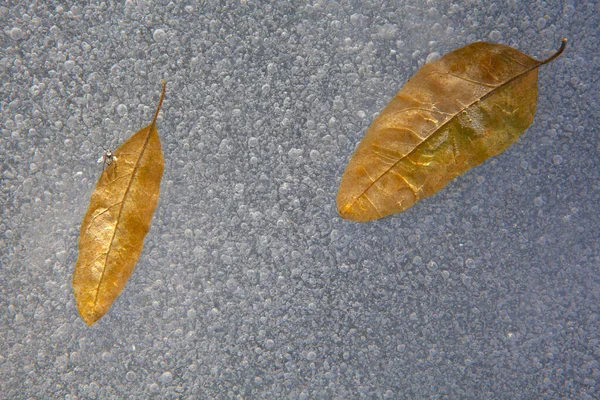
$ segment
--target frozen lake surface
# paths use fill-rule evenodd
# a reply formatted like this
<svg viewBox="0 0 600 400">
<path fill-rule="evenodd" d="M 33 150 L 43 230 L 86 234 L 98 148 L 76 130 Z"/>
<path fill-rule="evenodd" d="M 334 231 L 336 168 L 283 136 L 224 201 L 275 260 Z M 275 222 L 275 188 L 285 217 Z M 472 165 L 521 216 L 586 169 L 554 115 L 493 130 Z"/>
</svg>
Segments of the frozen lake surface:
<svg viewBox="0 0 600 400">
<path fill-rule="evenodd" d="M 131 0 L 83 6 L 71 1 L 5 2 L 0 8 L 0 188 L 0 398 L 244 398 L 339 399 L 468 398 L 472 399 L 597 398 L 600 388 L 600 217 L 600 145 L 599 141 L 600 3 L 577 1 L 522 2 L 436 1 L 192 1 L 187 5 L 166 1 Z M 362 225 L 339 218 L 334 202 L 342 171 L 373 118 L 425 61 L 477 40 L 507 44 L 541 60 L 557 50 L 563 37 L 569 40 L 565 54 L 540 69 L 537 112 L 533 124 L 510 149 L 456 179 L 444 189 L 403 213 Z M 80 225 L 102 167 L 96 163 L 106 147 L 112 149 L 151 120 L 163 78 L 167 81 L 167 93 L 158 125 L 166 160 L 159 204 L 136 270 L 109 312 L 91 328 L 77 314 L 71 287 Z"/>
</svg>

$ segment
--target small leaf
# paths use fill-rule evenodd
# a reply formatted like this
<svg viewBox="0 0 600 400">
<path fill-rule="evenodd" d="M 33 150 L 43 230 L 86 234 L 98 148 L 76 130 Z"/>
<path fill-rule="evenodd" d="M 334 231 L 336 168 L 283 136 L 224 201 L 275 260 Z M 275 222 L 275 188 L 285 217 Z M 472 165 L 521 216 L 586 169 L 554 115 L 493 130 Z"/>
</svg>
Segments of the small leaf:
<svg viewBox="0 0 600 400">
<path fill-rule="evenodd" d="M 460 174 L 505 150 L 533 121 L 537 100 L 537 68 L 561 55 L 566 45 L 566 38 L 557 53 L 543 61 L 535 60 L 515 49 L 504 45 L 481 42 L 473 43 L 453 51 L 435 61 L 426 64 L 415 73 L 373 122 L 352 157 L 342 177 L 336 200 L 338 211 L 343 218 L 362 222 L 376 219 L 405 210 L 421 199 L 435 193 Z"/>
<path fill-rule="evenodd" d="M 73 291 L 79 313 L 87 324 L 91 325 L 103 316 L 120 293 L 134 269 L 143 247 L 145 236 L 149 230 L 152 217 L 158 201 L 164 161 L 156 124 L 156 120 L 164 98 L 166 83 L 162 81 L 163 86 L 158 106 L 151 124 L 138 131 L 112 153 L 104 156 L 105 167 L 92 194 L 89 208 L 82 223 L 79 241 L 79 253 L 73 277 Z"/>
</svg>

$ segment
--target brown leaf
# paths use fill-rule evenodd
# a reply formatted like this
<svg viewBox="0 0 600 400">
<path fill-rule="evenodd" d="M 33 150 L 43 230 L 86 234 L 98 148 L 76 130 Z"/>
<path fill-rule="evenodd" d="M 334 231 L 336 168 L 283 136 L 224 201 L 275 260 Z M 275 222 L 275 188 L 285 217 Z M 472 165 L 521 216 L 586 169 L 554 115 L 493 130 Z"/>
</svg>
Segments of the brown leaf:
<svg viewBox="0 0 600 400">
<path fill-rule="evenodd" d="M 473 43 L 448 53 L 438 60 L 425 64 L 402 88 L 373 122 L 352 157 L 342 177 L 336 200 L 338 211 L 343 218 L 358 221 L 374 220 L 407 209 L 419 200 L 436 192 L 457 176 L 504 150 L 517 139 L 533 120 L 537 101 L 537 68 L 561 55 L 567 43 L 565 38 L 558 52 L 544 61 L 535 60 L 515 49 L 504 45 L 481 42 Z"/>
<path fill-rule="evenodd" d="M 120 293 L 134 269 L 143 247 L 144 238 L 149 230 L 152 217 L 158 201 L 164 161 L 156 124 L 156 120 L 164 98 L 166 83 L 162 81 L 163 86 L 158 106 L 151 124 L 141 129 L 115 150 L 114 155 L 108 155 L 110 162 L 105 162 L 105 167 L 92 194 L 89 208 L 82 223 L 79 241 L 79 253 L 73 277 L 73 291 L 79 313 L 87 324 L 91 325 L 103 316 Z"/>
</svg>

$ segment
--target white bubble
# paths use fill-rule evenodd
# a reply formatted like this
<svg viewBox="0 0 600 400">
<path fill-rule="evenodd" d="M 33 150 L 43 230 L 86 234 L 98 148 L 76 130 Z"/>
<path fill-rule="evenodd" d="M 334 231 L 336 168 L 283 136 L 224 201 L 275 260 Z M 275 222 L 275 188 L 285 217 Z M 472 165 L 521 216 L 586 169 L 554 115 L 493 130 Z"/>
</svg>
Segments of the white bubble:
<svg viewBox="0 0 600 400">
<path fill-rule="evenodd" d="M 172 382 L 173 378 L 172 373 L 168 371 L 166 372 L 164 372 L 160 378 L 160 381 L 165 384 L 168 384 Z"/>
<path fill-rule="evenodd" d="M 541 196 L 534 198 L 534 203 L 537 207 L 541 207 L 544 203 L 544 201 L 542 197 Z"/>
<path fill-rule="evenodd" d="M 40 92 L 40 89 L 38 85 L 32 85 L 30 89 L 30 93 L 33 97 L 37 96 Z"/>
<path fill-rule="evenodd" d="M 543 29 L 546 25 L 546 19 L 542 17 L 538 19 L 536 24 L 538 28 L 539 29 Z"/>
<path fill-rule="evenodd" d="M 128 110 L 127 111 L 127 106 L 123 104 L 119 104 L 116 109 L 117 113 L 121 116 L 122 116 L 126 115 Z"/>
<path fill-rule="evenodd" d="M 432 61 L 436 60 L 440 58 L 440 54 L 437 52 L 433 52 L 429 54 L 426 59 L 426 63 L 428 63 Z"/>
<path fill-rule="evenodd" d="M 364 16 L 361 14 L 352 14 L 350 17 L 350 22 L 354 25 L 358 26 L 362 25 L 362 24 L 364 20 Z"/>
<path fill-rule="evenodd" d="M 497 30 L 493 30 L 489 33 L 489 37 L 493 42 L 497 42 L 501 40 L 502 36 L 501 32 Z"/>
<path fill-rule="evenodd" d="M 317 150 L 311 150 L 309 155 L 311 160 L 314 162 L 315 162 L 319 161 L 321 157 L 319 151 Z"/>
<path fill-rule="evenodd" d="M 72 60 L 68 60 L 64 62 L 64 67 L 66 71 L 72 71 L 75 66 L 75 62 Z"/>
<path fill-rule="evenodd" d="M 187 315 L 188 319 L 192 319 L 191 320 L 195 319 L 196 315 L 196 311 L 193 309 L 191 309 L 187 311 Z"/>
<path fill-rule="evenodd" d="M 109 352 L 103 352 L 101 356 L 102 360 L 105 361 L 109 362 L 112 361 L 113 357 L 112 356 Z"/>
<path fill-rule="evenodd" d="M 13 40 L 19 40 L 23 38 L 23 31 L 18 27 L 13 27 L 10 31 L 10 35 Z"/>
<path fill-rule="evenodd" d="M 154 31 L 153 38 L 156 42 L 161 42 L 165 40 L 167 36 L 166 32 L 162 29 L 159 28 Z"/>
<path fill-rule="evenodd" d="M 563 159 L 560 155 L 556 155 L 552 157 L 552 162 L 553 160 L 554 165 L 558 166 L 558 165 L 562 164 Z"/>
<path fill-rule="evenodd" d="M 461 278 L 464 285 L 468 287 L 470 286 L 472 282 L 472 278 L 470 276 L 463 274 L 462 274 Z"/>
<path fill-rule="evenodd" d="M 301 149 L 300 149 L 293 148 L 288 151 L 288 155 L 292 160 L 296 160 L 296 161 L 300 160 L 303 152 Z"/>
</svg>

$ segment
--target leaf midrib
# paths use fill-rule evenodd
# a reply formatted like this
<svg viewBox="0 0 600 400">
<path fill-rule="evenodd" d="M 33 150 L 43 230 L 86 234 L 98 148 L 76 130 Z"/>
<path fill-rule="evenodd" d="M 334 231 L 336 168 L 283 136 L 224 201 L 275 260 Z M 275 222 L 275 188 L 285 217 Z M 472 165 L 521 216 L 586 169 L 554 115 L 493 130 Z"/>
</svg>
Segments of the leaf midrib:
<svg viewBox="0 0 600 400">
<path fill-rule="evenodd" d="M 106 274 L 105 273 L 107 268 L 108 258 L 113 246 L 114 239 L 115 239 L 117 230 L 120 224 L 122 211 L 125 203 L 129 194 L 132 183 L 137 173 L 139 164 L 145 152 L 153 130 L 156 124 L 155 120 L 147 127 L 148 131 L 141 151 L 137 159 L 132 172 L 120 205 L 115 225 L 108 249 L 106 253 L 103 269 L 95 291 L 96 293 L 93 305 L 93 310 L 95 314 L 97 303 L 98 305 L 99 292 Z"/>
<path fill-rule="evenodd" d="M 489 96 L 496 92 L 496 90 L 501 89 L 513 81 L 540 67 L 541 65 L 547 62 L 535 60 L 536 64 L 523 71 L 523 72 L 514 76 L 502 83 L 492 89 L 484 95 L 462 108 L 444 123 L 438 127 L 429 135 L 409 152 L 401 157 L 374 180 L 354 199 L 352 203 L 347 206 L 347 210 L 353 208 L 357 201 L 369 191 L 371 187 L 375 185 L 382 177 L 390 172 L 394 168 L 404 159 L 409 156 L 428 140 L 438 132 L 455 120 L 460 113 L 470 108 L 475 104 L 485 99 Z"/>
</svg>

